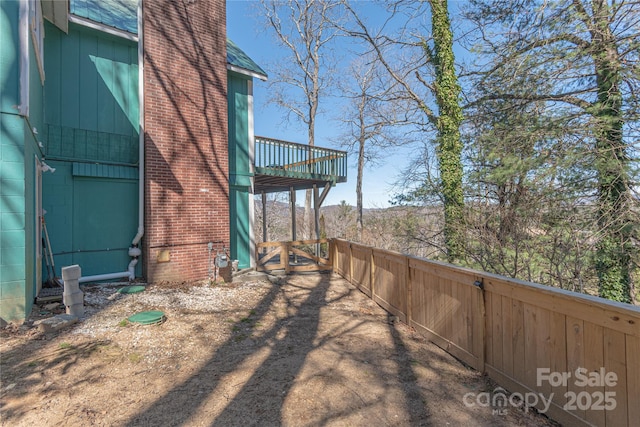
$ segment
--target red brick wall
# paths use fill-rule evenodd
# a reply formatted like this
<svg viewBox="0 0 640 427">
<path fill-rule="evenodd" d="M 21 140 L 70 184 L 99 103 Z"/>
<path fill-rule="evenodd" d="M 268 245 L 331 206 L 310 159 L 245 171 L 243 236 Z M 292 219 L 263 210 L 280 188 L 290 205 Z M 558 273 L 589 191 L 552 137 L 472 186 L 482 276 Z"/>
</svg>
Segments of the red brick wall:
<svg viewBox="0 0 640 427">
<path fill-rule="evenodd" d="M 209 263 L 208 243 L 213 242 L 216 249 L 229 246 L 229 205 L 227 123 L 226 16 L 225 0 L 144 0 L 143 5 L 145 152 L 145 234 L 143 238 L 143 255 L 145 274 L 149 282 L 203 279 L 208 277 Z"/>
</svg>

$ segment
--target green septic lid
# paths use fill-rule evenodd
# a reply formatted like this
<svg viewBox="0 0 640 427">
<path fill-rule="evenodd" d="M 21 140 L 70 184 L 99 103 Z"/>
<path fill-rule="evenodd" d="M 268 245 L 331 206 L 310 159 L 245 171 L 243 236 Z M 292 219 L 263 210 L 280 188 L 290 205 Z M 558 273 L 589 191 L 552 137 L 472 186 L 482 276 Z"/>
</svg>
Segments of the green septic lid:
<svg viewBox="0 0 640 427">
<path fill-rule="evenodd" d="M 139 323 L 145 325 L 160 323 L 165 320 L 165 314 L 161 311 L 148 311 L 142 312 L 136 314 L 129 317 L 128 320 L 133 323 Z"/>
<path fill-rule="evenodd" d="M 131 294 L 141 292 L 145 290 L 145 286 L 134 285 L 136 286 L 126 286 L 121 288 L 117 291 L 118 293 L 127 294 Z"/>
</svg>

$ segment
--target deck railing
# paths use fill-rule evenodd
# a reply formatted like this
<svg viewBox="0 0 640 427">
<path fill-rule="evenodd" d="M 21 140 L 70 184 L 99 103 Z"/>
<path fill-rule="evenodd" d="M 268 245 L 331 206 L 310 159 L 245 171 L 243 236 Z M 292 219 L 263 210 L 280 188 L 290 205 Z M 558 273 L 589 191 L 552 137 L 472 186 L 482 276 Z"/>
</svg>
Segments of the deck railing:
<svg viewBox="0 0 640 427">
<path fill-rule="evenodd" d="M 522 403 L 521 399 L 565 425 L 628 426 L 637 426 L 640 419 L 640 308 L 595 297 L 462 268 L 332 238 L 331 247 L 334 271 L 355 285 L 379 304 L 400 319 L 424 334 L 432 341 L 462 361 L 493 378 L 501 386 L 491 392 L 490 403 L 498 414 Z M 466 404 L 484 404 L 486 400 L 475 400 L 478 396 L 458 396 Z"/>
<path fill-rule="evenodd" d="M 255 155 L 254 164 L 257 173 L 264 173 L 283 176 L 290 175 L 315 177 L 320 179 L 338 182 L 345 182 L 347 177 L 347 153 L 342 151 L 278 140 L 264 137 L 255 136 Z"/>
</svg>

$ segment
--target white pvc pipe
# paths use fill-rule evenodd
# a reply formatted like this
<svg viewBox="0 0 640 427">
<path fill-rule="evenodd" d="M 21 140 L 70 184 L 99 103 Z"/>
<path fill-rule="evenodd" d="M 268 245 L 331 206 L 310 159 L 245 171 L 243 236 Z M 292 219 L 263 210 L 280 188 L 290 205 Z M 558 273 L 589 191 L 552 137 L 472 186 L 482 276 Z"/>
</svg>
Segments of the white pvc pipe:
<svg viewBox="0 0 640 427">
<path fill-rule="evenodd" d="M 29 66 L 30 62 L 29 57 L 29 7 L 35 7 L 35 6 L 26 1 L 21 1 L 19 7 L 19 43 L 20 47 L 19 52 L 20 60 L 20 99 L 19 112 L 22 116 L 27 117 L 29 116 L 29 72 L 30 74 Z"/>
<path fill-rule="evenodd" d="M 135 258 L 133 259 L 132 259 L 128 266 L 129 280 L 131 281 L 135 279 L 135 267 L 137 264 L 139 259 Z"/>
<path fill-rule="evenodd" d="M 139 112 L 139 185 L 138 230 L 132 242 L 134 246 L 138 245 L 144 233 L 144 173 L 145 169 L 144 154 L 144 63 L 143 34 L 143 21 L 142 0 L 138 0 L 137 16 L 138 20 L 138 84 L 139 88 L 138 92 Z"/>
<path fill-rule="evenodd" d="M 98 275 L 81 277 L 79 280 L 79 283 L 93 282 L 98 281 L 110 280 L 119 278 L 130 277 L 130 271 L 123 271 L 125 272 L 111 273 Z"/>
</svg>

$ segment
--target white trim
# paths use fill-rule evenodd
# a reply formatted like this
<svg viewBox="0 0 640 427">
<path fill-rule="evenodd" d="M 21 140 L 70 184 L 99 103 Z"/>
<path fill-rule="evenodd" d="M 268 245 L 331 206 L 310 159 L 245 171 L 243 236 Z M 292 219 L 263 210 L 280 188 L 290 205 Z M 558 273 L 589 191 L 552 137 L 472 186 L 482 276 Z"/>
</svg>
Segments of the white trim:
<svg viewBox="0 0 640 427">
<path fill-rule="evenodd" d="M 132 33 L 102 24 L 96 22 L 91 20 L 74 15 L 70 14 L 69 17 L 69 22 L 86 27 L 103 32 L 122 38 L 135 42 L 138 42 L 139 36 Z M 140 28 L 138 30 L 140 33 Z"/>
<path fill-rule="evenodd" d="M 29 0 L 21 0 L 19 8 L 19 34 L 20 76 L 19 80 L 20 86 L 20 104 L 18 107 L 20 114 L 27 117 L 29 116 L 29 32 Z"/>
<path fill-rule="evenodd" d="M 44 25 L 41 4 L 40 0 L 31 0 L 31 4 L 29 13 L 30 19 L 30 31 L 37 64 L 40 75 L 41 84 L 44 85 L 45 78 L 44 63 Z"/>
<path fill-rule="evenodd" d="M 257 73 L 231 64 L 227 64 L 227 70 L 231 71 L 248 76 L 253 78 L 257 78 L 263 81 L 267 81 L 267 76 L 263 74 Z"/>
<path fill-rule="evenodd" d="M 68 30 L 69 4 L 69 0 L 40 0 L 43 14 L 43 17 L 66 34 L 68 34 Z"/>
<path fill-rule="evenodd" d="M 253 85 L 253 80 L 247 81 L 248 107 L 247 122 L 248 134 L 248 148 L 250 171 L 251 175 L 250 180 L 251 184 L 248 196 L 249 224 L 249 251 L 250 267 L 255 269 L 256 265 L 255 253 L 256 255 L 255 228 L 255 215 L 254 182 L 255 146 L 254 119 L 253 108 L 254 110 Z"/>
<path fill-rule="evenodd" d="M 44 213 L 42 207 L 42 164 L 40 160 L 36 155 L 35 158 L 35 178 L 36 182 L 35 189 L 35 224 L 35 267 L 36 289 L 36 297 L 42 288 L 42 220 Z"/>
</svg>

